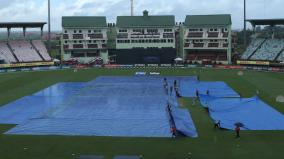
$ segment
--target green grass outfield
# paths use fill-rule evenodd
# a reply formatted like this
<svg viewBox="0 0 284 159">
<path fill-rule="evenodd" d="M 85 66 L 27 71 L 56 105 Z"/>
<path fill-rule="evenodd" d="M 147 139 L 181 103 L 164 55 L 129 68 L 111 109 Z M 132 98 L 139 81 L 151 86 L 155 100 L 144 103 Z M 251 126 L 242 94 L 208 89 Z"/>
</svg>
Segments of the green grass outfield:
<svg viewBox="0 0 284 159">
<path fill-rule="evenodd" d="M 164 138 L 123 138 L 101 137 L 79 137 L 57 136 L 24 136 L 0 135 L 0 159 L 73 159 L 72 154 L 82 154 L 86 155 L 91 154 L 103 155 L 110 159 L 115 155 L 142 155 L 146 159 L 249 159 L 284 159 L 284 131 L 250 131 L 242 132 L 240 141 L 234 138 L 234 132 L 228 131 L 222 131 L 213 129 L 213 125 L 206 111 L 199 105 L 191 105 L 191 99 L 185 98 L 180 100 L 180 103 L 190 110 L 199 134 L 199 137 L 195 139 L 189 138 L 180 138 L 175 140 Z M 214 81 L 220 80 L 226 82 L 233 88 L 243 96 L 248 97 L 255 95 L 256 90 L 259 90 L 261 98 L 284 114 L 284 104 L 278 103 L 274 99 L 279 95 L 284 95 L 284 74 L 277 73 L 251 72 L 244 71 L 244 76 L 239 76 L 237 70 L 188 69 L 148 69 L 145 71 L 159 71 L 164 75 L 192 75 L 199 74 L 201 80 Z M 141 69 L 87 69 L 75 73 L 71 70 L 59 71 L 33 72 L 18 73 L 0 74 L 0 106 L 24 96 L 29 95 L 58 82 L 89 81 L 100 75 L 133 75 L 135 71 L 141 71 Z M 2 133 L 13 127 L 13 125 L 0 125 L 0 132 Z"/>
</svg>

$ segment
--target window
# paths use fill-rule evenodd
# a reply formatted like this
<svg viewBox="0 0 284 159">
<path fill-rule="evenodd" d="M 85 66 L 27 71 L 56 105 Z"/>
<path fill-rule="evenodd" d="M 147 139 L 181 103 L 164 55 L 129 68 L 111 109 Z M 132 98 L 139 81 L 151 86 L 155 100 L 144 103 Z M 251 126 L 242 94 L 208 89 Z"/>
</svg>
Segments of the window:
<svg viewBox="0 0 284 159">
<path fill-rule="evenodd" d="M 91 30 L 88 30 L 88 33 L 91 33 Z"/>
<path fill-rule="evenodd" d="M 76 39 L 74 42 L 75 43 L 77 43 Z"/>
<path fill-rule="evenodd" d="M 94 30 L 94 33 L 101 33 L 101 30 Z"/>
<path fill-rule="evenodd" d="M 66 33 L 68 33 L 66 29 L 65 32 Z"/>
<path fill-rule="evenodd" d="M 119 32 L 122 33 L 126 33 L 127 31 L 127 29 L 119 29 Z"/>
<path fill-rule="evenodd" d="M 147 32 L 150 33 L 157 33 L 158 31 L 158 29 L 147 29 Z"/>
<path fill-rule="evenodd" d="M 82 41 L 79 41 L 79 43 L 82 43 Z"/>
<path fill-rule="evenodd" d="M 79 33 L 82 33 L 82 30 L 79 30 Z"/>
<path fill-rule="evenodd" d="M 74 33 L 77 33 L 77 30 L 74 30 Z"/>
<path fill-rule="evenodd" d="M 133 32 L 140 33 L 144 32 L 143 31 L 143 29 L 133 29 Z"/>
<path fill-rule="evenodd" d="M 204 29 L 200 29 L 201 33 L 203 30 Z"/>
<path fill-rule="evenodd" d="M 198 32 L 199 30 L 200 29 L 195 29 L 191 28 L 190 30 L 189 28 L 189 32 Z"/>
<path fill-rule="evenodd" d="M 164 32 L 172 32 L 172 29 L 164 29 Z"/>
<path fill-rule="evenodd" d="M 214 31 L 218 31 L 219 30 L 215 28 Z"/>
<path fill-rule="evenodd" d="M 67 41 L 65 41 L 65 44 L 67 44 Z"/>
</svg>

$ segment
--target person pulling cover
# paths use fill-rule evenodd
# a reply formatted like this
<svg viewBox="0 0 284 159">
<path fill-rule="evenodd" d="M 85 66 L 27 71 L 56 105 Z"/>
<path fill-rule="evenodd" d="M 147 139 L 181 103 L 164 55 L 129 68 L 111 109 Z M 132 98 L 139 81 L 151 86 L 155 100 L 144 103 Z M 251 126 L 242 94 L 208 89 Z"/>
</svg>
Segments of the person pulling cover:
<svg viewBox="0 0 284 159">
<path fill-rule="evenodd" d="M 221 128 L 221 124 L 220 119 L 219 121 L 214 123 L 214 127 L 215 129 L 218 128 L 220 129 Z"/>
</svg>

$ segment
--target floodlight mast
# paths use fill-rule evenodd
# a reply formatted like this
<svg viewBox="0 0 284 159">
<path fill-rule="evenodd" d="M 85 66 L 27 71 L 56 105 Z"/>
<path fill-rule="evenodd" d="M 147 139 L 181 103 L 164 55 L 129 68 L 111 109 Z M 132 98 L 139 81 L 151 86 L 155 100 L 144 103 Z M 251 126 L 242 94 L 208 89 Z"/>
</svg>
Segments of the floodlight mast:
<svg viewBox="0 0 284 159">
<path fill-rule="evenodd" d="M 246 19 L 246 0 L 244 0 L 244 31 L 243 29 L 244 33 L 244 48 L 246 48 L 247 44 L 247 32 Z"/>
<path fill-rule="evenodd" d="M 131 4 L 131 16 L 134 16 L 134 0 L 130 0 Z"/>
<path fill-rule="evenodd" d="M 48 0 L 48 50 L 49 54 L 51 50 L 51 25 L 50 10 L 50 0 Z"/>
</svg>

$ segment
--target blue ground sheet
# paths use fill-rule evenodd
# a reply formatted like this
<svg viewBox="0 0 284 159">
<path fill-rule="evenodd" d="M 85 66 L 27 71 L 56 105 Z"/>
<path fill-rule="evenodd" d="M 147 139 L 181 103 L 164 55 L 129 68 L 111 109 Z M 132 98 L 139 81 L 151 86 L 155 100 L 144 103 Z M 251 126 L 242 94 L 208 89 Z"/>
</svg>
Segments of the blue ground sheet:
<svg viewBox="0 0 284 159">
<path fill-rule="evenodd" d="M 17 124 L 17 126 L 6 132 L 6 134 L 29 135 L 58 135 L 101 136 L 134 137 L 172 137 L 169 113 L 166 106 L 170 103 L 174 108 L 172 114 L 176 123 L 177 130 L 186 136 L 197 137 L 197 132 L 188 110 L 179 108 L 175 93 L 167 92 L 163 85 L 163 77 L 142 77 L 132 76 L 128 77 L 120 76 L 101 76 L 90 82 L 80 82 L 58 83 L 32 95 L 21 98 L 0 108 L 0 124 Z M 174 80 L 183 81 L 189 81 L 196 80 L 196 77 L 167 77 L 169 84 L 172 84 Z"/>
<path fill-rule="evenodd" d="M 246 98 L 222 98 L 202 95 L 200 97 L 201 104 L 205 107 L 208 108 L 210 115 L 215 122 L 220 121 L 222 128 L 234 130 L 235 128 L 235 123 L 241 123 L 245 126 L 242 127 L 243 130 L 284 130 L 284 115 L 279 112 L 264 102 L 258 97 Z"/>
<path fill-rule="evenodd" d="M 202 96 L 202 94 L 205 95 L 208 90 L 209 92 L 209 94 L 216 97 L 240 97 L 240 95 L 236 92 L 229 86 L 225 83 L 220 81 L 214 82 L 203 82 L 196 80 L 182 80 L 179 84 L 183 86 L 180 88 L 181 95 L 184 97 L 196 97 L 196 91 L 198 91 Z"/>
</svg>

